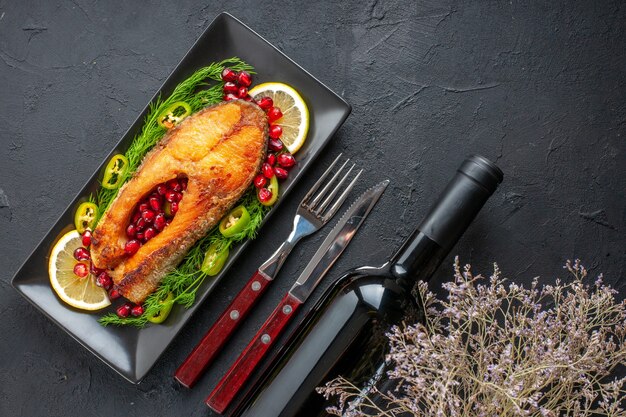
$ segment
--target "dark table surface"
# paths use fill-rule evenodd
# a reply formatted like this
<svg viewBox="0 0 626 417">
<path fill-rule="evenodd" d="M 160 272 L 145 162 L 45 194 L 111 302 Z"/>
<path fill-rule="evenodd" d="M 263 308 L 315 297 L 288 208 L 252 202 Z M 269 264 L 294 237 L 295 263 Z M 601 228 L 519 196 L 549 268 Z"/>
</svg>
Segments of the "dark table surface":
<svg viewBox="0 0 626 417">
<path fill-rule="evenodd" d="M 213 367 L 192 391 L 178 388 L 170 376 L 251 273 L 286 237 L 299 198 L 336 154 L 343 151 L 366 168 L 364 185 L 390 177 L 391 187 L 330 275 L 334 276 L 351 266 L 382 263 L 408 235 L 466 154 L 481 153 L 500 164 L 506 180 L 452 252 L 487 274 L 495 260 L 509 278 L 525 284 L 539 274 L 546 282 L 565 275 L 561 266 L 567 258 L 580 257 L 594 274 L 604 272 L 607 281 L 626 293 L 625 233 L 626 47 L 626 8 L 623 2 L 556 1 L 544 2 L 372 1 L 328 2 L 302 1 L 286 2 L 112 2 L 58 1 L 0 2 L 0 245 L 0 416 L 123 416 L 210 415 L 202 400 L 244 346 L 324 236 L 323 232 L 301 243 L 284 268 L 280 278 Z M 319 161 L 241 259 L 140 385 L 131 385 L 80 346 L 17 294 L 9 284 L 14 273 L 200 33 L 224 9 L 241 19 L 351 103 L 354 110 Z M 434 289 L 451 277 L 452 254 L 431 282 Z"/>
</svg>

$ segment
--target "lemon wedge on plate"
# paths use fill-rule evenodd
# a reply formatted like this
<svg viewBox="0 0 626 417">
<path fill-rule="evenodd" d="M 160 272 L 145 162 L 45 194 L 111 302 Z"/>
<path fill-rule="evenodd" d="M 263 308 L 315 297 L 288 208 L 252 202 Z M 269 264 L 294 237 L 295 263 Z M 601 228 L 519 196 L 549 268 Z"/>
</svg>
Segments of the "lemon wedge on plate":
<svg viewBox="0 0 626 417">
<path fill-rule="evenodd" d="M 309 114 L 307 106 L 304 100 L 297 91 L 287 84 L 276 82 L 270 82 L 257 85 L 249 91 L 250 96 L 255 100 L 265 97 L 270 97 L 273 101 L 273 105 L 281 110 L 283 116 L 274 123 L 281 126 L 283 131 L 281 139 L 288 151 L 293 154 L 299 150 L 305 142 L 309 127 Z"/>
<path fill-rule="evenodd" d="M 78 261 L 74 259 L 74 252 L 77 248 L 82 247 L 82 238 L 77 230 L 72 230 L 61 237 L 58 242 L 54 246 L 50 255 L 48 268 L 51 285 L 61 300 L 73 307 L 84 310 L 98 310 L 109 306 L 111 303 L 108 297 L 106 290 L 96 285 L 96 279 L 91 273 L 84 277 L 77 276 L 74 272 L 74 268 Z"/>
</svg>

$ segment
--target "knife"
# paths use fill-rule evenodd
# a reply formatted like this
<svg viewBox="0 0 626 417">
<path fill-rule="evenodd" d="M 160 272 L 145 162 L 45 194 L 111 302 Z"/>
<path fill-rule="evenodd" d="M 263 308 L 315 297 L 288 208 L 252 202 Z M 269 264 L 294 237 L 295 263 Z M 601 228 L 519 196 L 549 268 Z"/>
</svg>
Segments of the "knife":
<svg viewBox="0 0 626 417">
<path fill-rule="evenodd" d="M 206 405 L 220 414 L 224 412 L 239 391 L 252 374 L 255 368 L 275 341 L 287 324 L 295 315 L 296 310 L 304 303 L 344 250 L 379 199 L 389 183 L 389 180 L 385 180 L 364 192 L 350 207 L 331 231 L 295 283 L 280 302 L 244 350 L 222 378 L 206 400 Z"/>
</svg>

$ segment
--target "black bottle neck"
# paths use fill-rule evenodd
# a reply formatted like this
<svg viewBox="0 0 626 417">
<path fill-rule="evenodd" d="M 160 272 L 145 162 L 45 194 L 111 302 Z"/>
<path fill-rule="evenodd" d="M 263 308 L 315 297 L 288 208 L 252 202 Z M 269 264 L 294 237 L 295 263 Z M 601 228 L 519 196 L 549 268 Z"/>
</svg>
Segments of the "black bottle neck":
<svg viewBox="0 0 626 417">
<path fill-rule="evenodd" d="M 399 284 L 405 287 L 412 287 L 417 280 L 422 280 L 427 281 L 432 275 L 441 263 L 449 251 L 445 250 L 423 233 L 418 228 L 413 233 L 404 243 L 398 251 L 392 258 L 390 262 L 391 266 L 391 272 Z"/>
<path fill-rule="evenodd" d="M 402 285 L 412 285 L 417 280 L 428 280 L 468 227 L 502 180 L 502 172 L 497 166 L 481 156 L 472 156 L 467 159 L 462 164 L 419 226 L 405 242 L 391 261 L 391 272 Z"/>
</svg>

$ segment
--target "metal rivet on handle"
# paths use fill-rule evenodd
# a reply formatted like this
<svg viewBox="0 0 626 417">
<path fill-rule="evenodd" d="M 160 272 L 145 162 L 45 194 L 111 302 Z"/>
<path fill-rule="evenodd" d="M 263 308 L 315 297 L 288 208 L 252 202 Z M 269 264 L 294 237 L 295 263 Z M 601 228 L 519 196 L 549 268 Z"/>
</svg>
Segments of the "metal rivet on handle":
<svg viewBox="0 0 626 417">
<path fill-rule="evenodd" d="M 233 320 L 237 320 L 240 316 L 238 310 L 232 310 L 230 313 L 230 318 Z"/>
<path fill-rule="evenodd" d="M 291 306 L 289 305 L 285 305 L 282 310 L 284 314 L 289 314 L 293 311 Z"/>
<path fill-rule="evenodd" d="M 259 291 L 261 288 L 261 283 L 257 281 L 254 281 L 251 285 L 252 290 L 255 291 Z"/>
<path fill-rule="evenodd" d="M 271 340 L 271 337 L 267 334 L 263 334 L 261 338 L 262 343 L 267 344 L 269 344 Z"/>
</svg>

